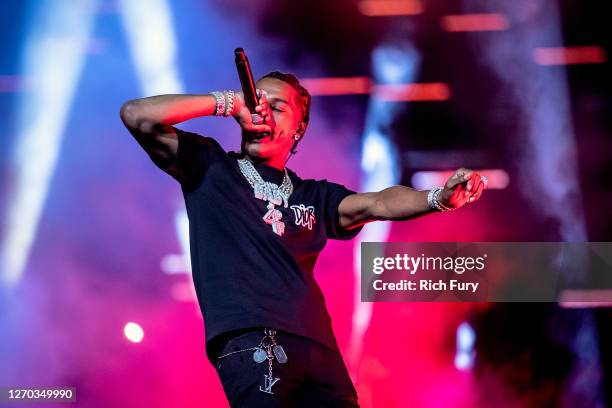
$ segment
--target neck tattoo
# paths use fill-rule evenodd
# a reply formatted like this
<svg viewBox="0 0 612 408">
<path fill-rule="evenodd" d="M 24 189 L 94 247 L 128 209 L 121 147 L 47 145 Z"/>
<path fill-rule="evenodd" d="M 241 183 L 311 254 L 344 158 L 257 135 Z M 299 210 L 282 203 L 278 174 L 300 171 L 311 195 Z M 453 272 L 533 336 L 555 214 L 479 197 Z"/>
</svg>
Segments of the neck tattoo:
<svg viewBox="0 0 612 408">
<path fill-rule="evenodd" d="M 280 186 L 270 182 L 264 181 L 259 173 L 248 158 L 244 158 L 237 160 L 241 172 L 253 189 L 255 197 L 268 202 L 267 208 L 268 210 L 262 218 L 266 223 L 272 226 L 272 231 L 282 237 L 284 232 L 285 224 L 281 221 L 282 217 L 282 213 L 274 207 L 282 205 L 287 209 L 289 197 L 293 191 L 293 185 L 288 175 L 286 168 L 284 168 L 284 175 L 282 183 Z"/>
</svg>

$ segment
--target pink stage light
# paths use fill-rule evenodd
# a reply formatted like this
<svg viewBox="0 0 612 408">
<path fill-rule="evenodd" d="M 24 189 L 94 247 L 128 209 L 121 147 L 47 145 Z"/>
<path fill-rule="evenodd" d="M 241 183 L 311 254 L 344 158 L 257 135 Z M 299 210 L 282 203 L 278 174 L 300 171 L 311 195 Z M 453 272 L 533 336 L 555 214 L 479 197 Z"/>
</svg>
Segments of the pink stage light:
<svg viewBox="0 0 612 408">
<path fill-rule="evenodd" d="M 450 32 L 466 32 L 489 31 L 502 31 L 507 29 L 510 25 L 506 16 L 499 13 L 483 13 L 481 14 L 473 14 L 451 15 L 443 16 L 440 21 L 440 24 L 443 30 Z"/>
<path fill-rule="evenodd" d="M 564 308 L 584 308 L 605 307 L 607 308 L 612 307 L 612 290 L 608 289 L 569 289 L 562 291 L 559 300 L 559 305 Z"/>
<path fill-rule="evenodd" d="M 422 190 L 429 189 L 436 186 L 442 186 L 454 172 L 454 170 L 450 170 L 448 171 L 418 171 L 414 173 L 411 179 L 411 183 L 414 188 L 418 190 Z M 510 177 L 506 171 L 501 169 L 473 169 L 481 175 L 487 177 L 487 182 L 486 189 L 505 189 L 508 185 L 510 181 Z"/>
<path fill-rule="evenodd" d="M 124 334 L 126 338 L 130 341 L 134 343 L 139 343 L 143 340 L 144 332 L 141 326 L 136 323 L 132 322 L 128 322 L 124 327 Z"/>
<path fill-rule="evenodd" d="M 583 46 L 581 47 L 546 47 L 536 48 L 534 51 L 534 59 L 537 64 L 542 65 L 565 65 L 578 64 L 601 63 L 605 62 L 607 60 L 605 51 L 602 47 L 596 46 Z"/>
<path fill-rule="evenodd" d="M 172 298 L 177 301 L 182 302 L 196 302 L 197 298 L 195 290 L 191 281 L 187 281 L 185 282 L 177 282 L 173 284 L 170 289 Z"/>
<path fill-rule="evenodd" d="M 358 8 L 361 13 L 367 16 L 391 16 L 412 15 L 416 15 L 423 12 L 423 8 L 419 0 L 363 0 L 358 3 Z"/>
</svg>

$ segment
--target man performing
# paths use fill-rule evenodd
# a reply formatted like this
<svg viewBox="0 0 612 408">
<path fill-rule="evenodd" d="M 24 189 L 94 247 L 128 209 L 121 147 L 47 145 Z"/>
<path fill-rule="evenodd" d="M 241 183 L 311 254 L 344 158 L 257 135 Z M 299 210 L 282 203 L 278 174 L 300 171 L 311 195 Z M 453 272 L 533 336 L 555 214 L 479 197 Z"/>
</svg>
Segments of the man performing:
<svg viewBox="0 0 612 408">
<path fill-rule="evenodd" d="M 294 75 L 272 71 L 257 81 L 258 115 L 251 115 L 241 92 L 225 91 L 202 95 L 161 95 L 129 101 L 121 107 L 121 120 L 156 165 L 180 182 L 188 214 L 193 281 L 205 323 L 207 356 L 216 369 L 231 407 L 358 407 L 357 395 L 337 345 L 322 293 L 313 276 L 315 262 L 327 239 L 352 239 L 367 222 L 379 220 L 406 220 L 436 211 L 449 211 L 479 199 L 487 179 L 468 169 L 458 169 L 443 186 L 426 192 L 399 185 L 376 192 L 356 193 L 341 185 L 324 180 L 302 179 L 285 165 L 304 135 L 309 121 L 310 95 Z M 241 152 L 225 152 L 215 139 L 177 129 L 174 125 L 196 117 L 211 115 L 234 117 L 242 128 Z"/>
</svg>

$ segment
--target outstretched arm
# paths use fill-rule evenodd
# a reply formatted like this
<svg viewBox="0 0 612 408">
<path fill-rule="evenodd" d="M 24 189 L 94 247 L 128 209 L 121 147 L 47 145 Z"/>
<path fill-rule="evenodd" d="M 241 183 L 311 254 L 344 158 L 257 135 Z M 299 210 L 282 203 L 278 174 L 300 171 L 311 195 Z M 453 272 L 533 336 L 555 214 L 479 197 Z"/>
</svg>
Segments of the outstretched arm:
<svg viewBox="0 0 612 408">
<path fill-rule="evenodd" d="M 436 211 L 430 208 L 427 198 L 428 190 L 420 191 L 404 186 L 396 185 L 377 192 L 360 193 L 350 195 L 343 199 L 339 206 L 339 218 L 340 226 L 346 229 L 351 229 L 372 221 L 381 220 L 402 221 L 412 219 Z M 485 184 L 480 175 L 472 170 L 460 168 L 446 182 L 440 196 L 440 203 L 446 207 L 454 209 L 459 208 L 468 203 L 476 201 L 482 194 Z"/>
</svg>

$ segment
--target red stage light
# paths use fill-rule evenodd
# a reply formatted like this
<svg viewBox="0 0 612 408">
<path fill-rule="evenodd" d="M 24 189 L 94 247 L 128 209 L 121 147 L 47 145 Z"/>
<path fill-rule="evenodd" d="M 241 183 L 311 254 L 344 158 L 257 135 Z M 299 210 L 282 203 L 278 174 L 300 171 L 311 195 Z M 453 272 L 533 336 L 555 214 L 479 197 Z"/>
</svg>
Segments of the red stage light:
<svg viewBox="0 0 612 408">
<path fill-rule="evenodd" d="M 449 86 L 444 83 L 413 83 L 411 84 L 385 85 L 375 85 L 373 91 L 373 96 L 378 99 L 395 102 L 410 101 L 438 101 L 449 100 L 451 93 Z"/>
<path fill-rule="evenodd" d="M 496 31 L 507 30 L 510 24 L 506 16 L 499 13 L 484 13 L 482 14 L 473 14 L 451 15 L 443 16 L 440 21 L 441 28 L 446 31 L 453 32 Z"/>
<path fill-rule="evenodd" d="M 364 77 L 346 77 L 344 78 L 309 78 L 302 80 L 303 85 L 308 89 L 311 95 L 316 96 L 351 95 L 372 93 L 373 97 L 382 100 L 395 102 L 414 101 L 436 101 L 449 100 L 451 93 L 449 86 L 444 83 L 419 83 L 397 84 L 383 84 L 373 85 L 370 78 Z"/>
<path fill-rule="evenodd" d="M 411 15 L 419 14 L 423 12 L 423 8 L 419 0 L 363 0 L 358 3 L 358 8 L 361 13 L 367 16 L 388 16 Z"/>
<path fill-rule="evenodd" d="M 606 54 L 604 49 L 598 46 L 583 46 L 581 47 L 546 47 L 536 48 L 534 51 L 534 59 L 537 64 L 542 65 L 562 65 L 577 64 L 598 63 L 602 63 L 606 61 Z"/>
<path fill-rule="evenodd" d="M 371 84 L 371 80 L 367 77 L 353 77 L 335 78 L 331 77 L 329 78 L 311 78 L 302 80 L 303 86 L 308 90 L 311 95 L 339 95 L 362 94 L 367 94 L 370 92 Z"/>
</svg>

